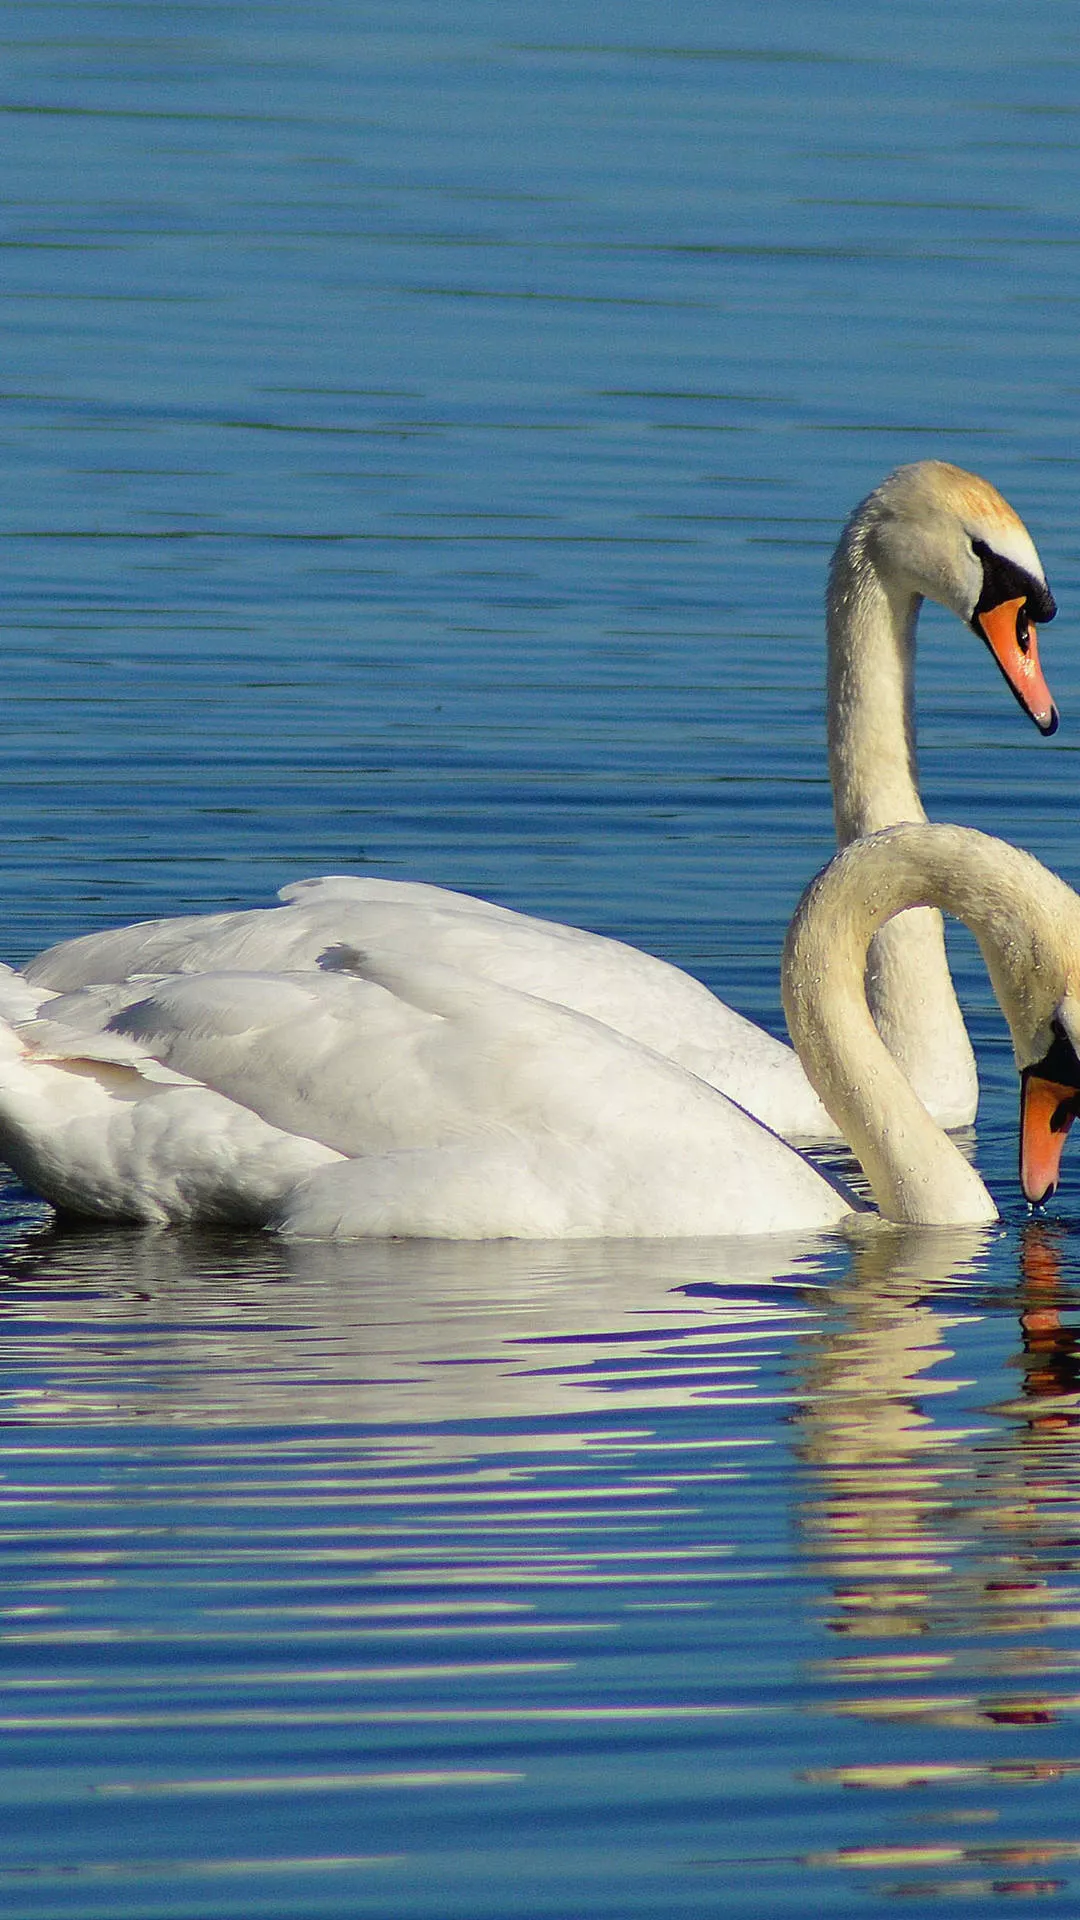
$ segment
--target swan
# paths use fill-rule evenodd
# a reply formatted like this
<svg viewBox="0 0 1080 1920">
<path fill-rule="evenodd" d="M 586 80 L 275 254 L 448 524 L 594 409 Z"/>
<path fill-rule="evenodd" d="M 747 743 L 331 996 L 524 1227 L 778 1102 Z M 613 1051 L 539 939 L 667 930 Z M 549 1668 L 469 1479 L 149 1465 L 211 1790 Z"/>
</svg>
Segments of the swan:
<svg viewBox="0 0 1080 1920">
<path fill-rule="evenodd" d="M 338 946 L 311 972 L 177 974 L 56 994 L 10 976 L 7 1024 L 0 1025 L 0 1153 L 33 1190 L 68 1212 L 158 1225 L 228 1222 L 267 1227 L 301 1238 L 408 1237 L 445 1239 L 723 1236 L 834 1229 L 866 1209 L 863 1201 L 690 1071 L 589 1016 L 423 957 L 388 939 L 377 956 Z M 812 1084 L 861 1160 L 882 1217 L 908 1225 L 980 1225 L 997 1217 L 981 1177 L 923 1107 L 875 1028 L 865 993 L 866 959 L 872 939 L 899 912 L 926 905 L 955 913 L 975 931 L 1008 1022 L 1024 1083 L 1022 1173 L 1028 1198 L 1043 1200 L 1056 1182 L 1060 1143 L 1080 1094 L 1080 897 L 1029 855 L 968 828 L 911 822 L 859 839 L 837 854 L 800 901 L 785 944 L 782 986 L 788 1023 Z"/>
<path fill-rule="evenodd" d="M 595 1019 L 692 1072 L 788 1139 L 836 1138 L 836 1127 L 790 1048 L 725 1005 L 694 977 L 620 942 L 527 916 L 439 887 L 371 878 L 328 877 L 285 886 L 275 908 L 152 922 L 75 939 L 43 953 L 24 970 L 30 983 L 59 990 L 123 981 L 136 974 L 311 971 L 334 944 L 376 955 L 386 943 L 491 984 L 521 991 Z M 1017 699 L 1045 735 L 1057 727 L 1057 714 L 1039 664 L 1034 623 L 1052 619 L 1056 610 L 1032 539 L 1012 509 L 987 481 L 941 461 L 924 461 L 896 470 L 855 509 L 842 534 L 831 566 L 827 598 L 829 758 L 840 844 L 896 821 L 925 819 L 916 780 L 912 694 L 916 620 L 927 595 L 956 613 L 989 647 Z M 892 924 L 871 950 L 869 989 L 874 1016 L 921 1098 L 943 1126 L 962 1126 L 973 1119 L 978 1095 L 974 1059 L 949 975 L 939 914 L 921 911 Z"/>
</svg>

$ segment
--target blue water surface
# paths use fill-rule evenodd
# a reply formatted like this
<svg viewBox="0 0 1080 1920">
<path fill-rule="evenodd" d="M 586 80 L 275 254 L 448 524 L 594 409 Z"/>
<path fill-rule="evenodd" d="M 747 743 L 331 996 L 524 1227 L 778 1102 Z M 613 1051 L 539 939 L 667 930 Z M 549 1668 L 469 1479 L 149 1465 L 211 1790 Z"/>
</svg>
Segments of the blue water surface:
<svg viewBox="0 0 1080 1920">
<path fill-rule="evenodd" d="M 70 933 L 150 915 L 257 903 L 300 874 L 348 870 L 430 879 L 627 937 L 681 963 L 779 1033 L 778 950 L 794 900 L 832 846 L 823 731 L 821 594 L 826 560 L 849 507 L 897 462 L 934 454 L 986 472 L 1029 522 L 1063 612 L 1041 644 L 1064 724 L 1050 743 L 1027 725 L 970 635 L 931 609 L 920 626 L 920 762 L 929 812 L 1003 833 L 1080 878 L 1077 504 L 1080 499 L 1080 38 L 1071 10 L 1051 0 L 830 4 L 384 4 L 30 0 L 1 22 L 0 584 L 5 620 L 0 776 L 8 960 Z M 1080 1171 L 1047 1220 L 1027 1220 L 1015 1187 L 1013 1066 L 973 943 L 954 947 L 985 1086 L 976 1151 L 1004 1214 L 995 1231 L 748 1245 L 288 1247 L 253 1237 L 60 1232 L 13 1182 L 1 1193 L 0 1896 L 11 1919 L 619 1920 L 1052 1908 L 1080 1898 L 1077 1361 Z"/>
</svg>

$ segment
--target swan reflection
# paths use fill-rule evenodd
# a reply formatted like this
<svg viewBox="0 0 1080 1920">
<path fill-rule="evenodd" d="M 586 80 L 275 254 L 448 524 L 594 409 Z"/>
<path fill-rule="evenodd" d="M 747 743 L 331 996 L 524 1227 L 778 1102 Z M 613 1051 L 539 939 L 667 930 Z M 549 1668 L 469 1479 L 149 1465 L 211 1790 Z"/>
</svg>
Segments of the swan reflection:
<svg viewBox="0 0 1080 1920">
<path fill-rule="evenodd" d="M 400 1727 L 450 1727 L 480 1769 L 496 1722 L 526 1777 L 536 1741 L 579 1726 L 618 1755 L 618 1779 L 642 1778 L 685 1737 L 752 1779 L 760 1741 L 774 1778 L 777 1711 L 798 1794 L 868 1793 L 873 1818 L 846 1813 L 837 1841 L 804 1856 L 808 1869 L 886 1874 L 889 1891 L 936 1897 L 970 1886 L 1019 1886 L 1019 1864 L 1071 1859 L 1071 1843 L 967 1831 L 1023 1798 L 1028 1814 L 1075 1789 L 1075 1759 L 1052 1744 L 1080 1709 L 1072 1521 L 1080 1491 L 1072 1444 L 1078 1354 L 1066 1311 L 1075 1294 L 1075 1252 L 1066 1232 L 1032 1223 L 1019 1234 L 1015 1344 L 1000 1352 L 1007 1230 L 919 1231 L 870 1226 L 853 1238 L 745 1242 L 284 1244 L 261 1237 L 29 1232 L 8 1251 L 0 1304 L 0 1344 L 11 1360 L 5 1406 L 60 1507 L 46 1605 L 34 1584 L 7 1637 L 29 1663 L 12 1723 L 48 1731 L 53 1688 L 68 1689 L 79 1725 L 90 1731 L 105 1675 L 113 1734 L 126 1713 L 163 1743 L 176 1738 L 171 1712 L 218 1741 L 223 1711 L 245 1727 L 262 1684 L 286 1687 L 304 1726 Z M 112 1661 L 98 1636 L 93 1595 L 175 1581 L 198 1596 L 198 1648 L 213 1649 L 213 1698 L 175 1650 L 133 1666 L 122 1632 Z M 950 1829 L 930 1846 L 910 1829 L 914 1787 Z M 48 1501 L 36 1521 L 50 1544 Z"/>
<path fill-rule="evenodd" d="M 1076 1761 L 1030 1743 L 1080 1713 L 1080 1695 L 1067 1684 L 1080 1667 L 1072 1639 L 1077 1625 L 1075 1516 L 1080 1484 L 1075 1446 L 1078 1364 L 1076 1333 L 1063 1318 L 1069 1260 L 1075 1301 L 1075 1253 L 1062 1229 L 1031 1220 L 1020 1232 L 1017 1297 L 1020 1340 L 1003 1364 L 1021 1373 L 1020 1393 L 980 1408 L 977 1423 L 954 1416 L 947 1395 L 962 1396 L 967 1382 L 933 1370 L 950 1357 L 949 1334 L 963 1323 L 944 1298 L 906 1290 L 902 1260 L 892 1272 L 833 1288 L 841 1329 L 816 1332 L 799 1348 L 805 1397 L 798 1416 L 798 1450 L 806 1468 L 798 1514 L 802 1549 L 828 1582 L 822 1608 L 827 1628 L 857 1649 L 814 1664 L 822 1711 L 834 1720 L 879 1726 L 889 1743 L 902 1742 L 902 1757 L 845 1760 L 806 1771 L 806 1782 L 823 1791 L 836 1787 L 891 1793 L 929 1787 L 982 1795 L 982 1810 L 959 1805 L 936 1818 L 961 1830 L 949 1845 L 912 1839 L 910 1814 L 897 1810 L 895 1841 L 815 1853 L 808 1865 L 903 1876 L 876 1888 L 897 1896 L 969 1898 L 1061 1891 L 1067 1883 L 1016 1881 L 1009 1869 L 1077 1858 L 1075 1841 L 975 1840 L 963 1837 L 964 1818 L 1015 1818 L 1013 1788 L 1069 1789 Z M 957 1249 L 956 1276 L 978 1267 Z M 966 1755 L 954 1745 L 958 1730 L 976 1743 Z M 1051 1800 L 1028 1821 L 1057 1817 Z M 958 1878 L 972 1869 L 989 1869 L 993 1878 Z"/>
<path fill-rule="evenodd" d="M 17 1285 L 8 1302 L 16 1311 L 29 1282 L 51 1294 L 74 1287 L 93 1336 L 73 1347 L 69 1328 L 56 1343 L 54 1383 L 65 1410 L 81 1390 L 99 1396 L 123 1347 L 126 1393 L 115 1401 L 115 1415 L 194 1424 L 211 1420 L 411 1425 L 417 1445 L 431 1443 L 432 1431 L 459 1421 L 531 1420 L 616 1409 L 630 1413 L 754 1392 L 761 1353 L 801 1333 L 814 1315 L 813 1288 L 851 1258 L 847 1244 L 802 1235 L 750 1241 L 287 1243 L 256 1235 L 187 1236 L 102 1232 L 41 1235 L 8 1262 Z"/>
</svg>

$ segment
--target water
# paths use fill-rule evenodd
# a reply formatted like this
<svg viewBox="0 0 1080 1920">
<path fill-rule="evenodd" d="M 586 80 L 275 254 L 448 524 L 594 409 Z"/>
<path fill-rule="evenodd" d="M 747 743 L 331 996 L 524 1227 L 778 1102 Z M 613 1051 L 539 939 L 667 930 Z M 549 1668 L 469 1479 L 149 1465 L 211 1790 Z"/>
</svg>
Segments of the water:
<svg viewBox="0 0 1080 1920">
<path fill-rule="evenodd" d="M 1077 585 L 1078 44 L 1068 8 L 978 0 L 958 14 L 909 0 L 875 16 L 850 6 L 614 7 L 42 4 L 3 21 L 3 460 L 5 954 L 141 915 L 260 902 L 289 877 L 341 868 L 429 878 L 621 934 L 685 964 L 778 1032 L 777 949 L 794 899 L 831 847 L 820 686 L 822 570 L 845 512 L 895 462 L 933 453 L 986 471 L 1027 518 L 1064 611 L 1042 643 L 1064 727 L 1049 744 L 1027 728 L 969 637 L 928 612 L 919 663 L 921 772 L 931 814 L 1005 832 L 1075 879 L 1080 665 L 1071 632 Z M 372 1920 L 536 1920 L 839 1913 L 1078 1902 L 1077 1174 L 1049 1222 L 1027 1222 L 1015 1195 L 1013 1070 L 972 945 L 955 950 L 985 1085 L 977 1154 L 1004 1210 L 995 1232 L 744 1246 L 287 1248 L 244 1237 L 61 1236 L 14 1185 L 0 1196 L 4 1421 L 0 1887 L 11 1916 L 372 1916 Z"/>
</svg>

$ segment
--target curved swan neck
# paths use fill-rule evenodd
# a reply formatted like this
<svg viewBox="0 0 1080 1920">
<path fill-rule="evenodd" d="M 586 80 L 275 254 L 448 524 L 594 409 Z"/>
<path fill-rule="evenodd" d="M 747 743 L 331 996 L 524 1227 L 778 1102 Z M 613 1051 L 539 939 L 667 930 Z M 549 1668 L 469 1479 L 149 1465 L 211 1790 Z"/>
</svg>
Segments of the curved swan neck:
<svg viewBox="0 0 1080 1920">
<path fill-rule="evenodd" d="M 791 924 L 783 956 L 783 993 L 789 1029 L 809 1078 L 861 1161 L 882 1213 L 891 1220 L 920 1225 L 973 1223 L 996 1217 L 992 1202 L 975 1170 L 929 1117 L 880 1038 L 871 1019 L 864 986 L 865 961 L 872 936 L 894 915 L 914 906 L 935 906 L 955 914 L 976 933 L 1012 1031 L 1035 1032 L 1041 1008 L 1053 1008 L 1067 991 L 1061 955 L 1069 946 L 1080 952 L 1080 899 L 1026 854 L 971 830 L 927 824 L 896 826 L 845 849 L 809 887 Z"/>
<path fill-rule="evenodd" d="M 837 837 L 840 845 L 899 821 L 922 822 L 926 817 L 919 795 L 914 716 L 915 631 L 925 587 L 959 611 L 959 586 L 940 565 L 943 515 L 932 509 L 937 468 L 899 469 L 855 509 L 844 530 L 831 564 L 827 593 L 829 759 Z M 975 1060 L 950 975 L 940 914 L 910 913 L 875 940 L 869 956 L 867 988 L 874 1021 L 910 1083 L 946 1125 L 964 1124 L 974 1116 L 979 1098 Z"/>
<path fill-rule="evenodd" d="M 919 797 L 913 708 L 916 623 L 923 595 L 885 576 L 869 549 L 868 533 L 874 521 L 874 495 L 848 521 L 831 565 L 826 599 L 828 727 L 828 746 L 837 836 L 840 845 L 899 820 L 921 821 L 926 817 Z"/>
</svg>

